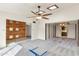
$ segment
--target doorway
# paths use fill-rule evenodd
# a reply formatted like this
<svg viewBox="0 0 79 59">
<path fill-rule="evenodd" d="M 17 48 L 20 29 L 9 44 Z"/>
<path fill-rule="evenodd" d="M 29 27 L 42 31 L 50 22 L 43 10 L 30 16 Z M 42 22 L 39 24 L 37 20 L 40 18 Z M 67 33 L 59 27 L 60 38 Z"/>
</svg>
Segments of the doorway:
<svg viewBox="0 0 79 59">
<path fill-rule="evenodd" d="M 53 38 L 54 34 L 53 36 L 53 24 L 51 23 L 52 24 L 48 23 L 46 24 L 45 25 L 45 40 L 47 40 Z"/>
<path fill-rule="evenodd" d="M 28 33 L 27 34 L 27 38 L 30 39 L 31 39 L 31 25 L 26 25 L 26 30 Z"/>
<path fill-rule="evenodd" d="M 70 39 L 76 39 L 76 21 L 68 21 L 70 22 L 66 22 L 54 23 L 46 23 L 45 26 L 45 38 L 46 40 L 56 38 Z"/>
</svg>

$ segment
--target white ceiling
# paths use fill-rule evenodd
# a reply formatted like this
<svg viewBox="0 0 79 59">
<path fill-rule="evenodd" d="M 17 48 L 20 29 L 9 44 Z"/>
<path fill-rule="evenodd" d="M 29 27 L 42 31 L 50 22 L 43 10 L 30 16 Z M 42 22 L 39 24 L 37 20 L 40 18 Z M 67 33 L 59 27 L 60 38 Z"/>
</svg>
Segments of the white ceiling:
<svg viewBox="0 0 79 59">
<path fill-rule="evenodd" d="M 60 10 L 64 10 L 65 8 L 69 8 L 74 6 L 79 5 L 79 4 L 76 3 L 76 4 L 69 3 L 71 4 L 67 3 L 56 3 L 59 7 L 59 9 L 51 11 L 47 10 L 46 8 L 51 5 L 53 5 L 53 3 L 49 4 L 51 3 L 39 3 L 41 4 L 37 3 L 0 3 L 0 11 L 11 13 L 18 14 L 16 15 L 21 15 L 25 16 L 25 15 L 29 16 L 33 14 L 29 11 L 32 11 L 30 10 L 37 11 L 37 6 L 40 5 L 42 10 L 49 12 L 53 12 L 52 13 L 57 11 Z"/>
</svg>

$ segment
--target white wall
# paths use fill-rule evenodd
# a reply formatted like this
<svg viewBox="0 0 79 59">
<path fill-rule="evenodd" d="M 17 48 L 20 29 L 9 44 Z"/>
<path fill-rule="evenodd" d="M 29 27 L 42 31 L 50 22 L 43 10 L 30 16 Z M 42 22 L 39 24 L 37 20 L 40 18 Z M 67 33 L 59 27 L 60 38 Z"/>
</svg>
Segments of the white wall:
<svg viewBox="0 0 79 59">
<path fill-rule="evenodd" d="M 43 21 L 44 23 L 41 23 L 41 25 L 39 24 L 38 25 L 40 25 L 40 27 L 39 27 L 39 35 L 38 35 L 38 40 L 40 38 L 42 39 L 45 40 L 45 36 L 44 35 L 45 35 L 45 24 L 44 23 L 56 23 L 56 22 L 64 22 L 64 21 L 78 20 L 79 19 L 79 6 L 75 6 L 74 7 L 73 6 L 69 8 L 57 11 L 59 11 L 55 12 L 53 14 L 52 16 L 50 16 L 50 19 L 48 21 Z M 33 35 L 38 32 L 35 32 Z M 41 30 L 41 33 L 40 33 L 40 30 Z M 42 20 L 41 20 L 42 21 Z M 41 29 L 42 28 L 42 29 Z"/>
<path fill-rule="evenodd" d="M 76 37 L 75 38 L 76 32 L 76 27 L 77 21 L 74 21 L 70 23 L 68 27 L 68 38 L 72 38 L 75 39 Z"/>
<path fill-rule="evenodd" d="M 38 33 L 38 39 L 45 40 L 45 24 L 44 22 L 39 22 L 39 26 Z M 44 34 L 42 34 L 43 32 Z"/>
<path fill-rule="evenodd" d="M 38 23 L 32 23 L 31 26 L 32 24 L 31 29 L 31 36 L 32 34 L 31 39 L 34 40 L 38 39 L 38 35 L 39 31 L 37 30 L 39 30 L 39 26 Z"/>
<path fill-rule="evenodd" d="M 56 25 L 56 37 L 61 37 L 61 32 L 60 25 Z"/>
<path fill-rule="evenodd" d="M 75 24 L 72 24 L 68 26 L 68 38 L 72 38 L 75 39 Z"/>
<path fill-rule="evenodd" d="M 5 41 L 6 38 L 6 34 L 5 36 L 6 32 L 6 23 L 4 18 L 0 17 L 0 47 L 5 47 L 6 45 L 6 39 Z"/>
</svg>

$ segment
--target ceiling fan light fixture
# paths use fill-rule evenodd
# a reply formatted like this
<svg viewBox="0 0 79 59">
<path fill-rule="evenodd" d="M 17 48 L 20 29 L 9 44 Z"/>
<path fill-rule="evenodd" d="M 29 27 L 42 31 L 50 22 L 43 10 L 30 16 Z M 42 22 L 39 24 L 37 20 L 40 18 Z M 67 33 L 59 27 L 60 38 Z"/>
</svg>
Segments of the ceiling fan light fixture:
<svg viewBox="0 0 79 59">
<path fill-rule="evenodd" d="M 43 11 L 39 11 L 40 15 L 41 14 L 45 13 Z"/>
<path fill-rule="evenodd" d="M 59 8 L 57 5 L 51 5 L 53 6 L 50 6 L 46 9 L 50 10 L 53 10 Z"/>
<path fill-rule="evenodd" d="M 42 17 L 41 16 L 37 16 L 36 19 L 42 19 Z"/>
<path fill-rule="evenodd" d="M 39 10 L 38 13 L 41 14 L 45 13 L 45 11 Z"/>
<path fill-rule="evenodd" d="M 47 19 L 45 20 L 50 19 L 46 17 L 53 14 L 51 13 L 47 13 L 43 10 L 40 9 L 40 6 L 38 6 L 38 11 L 37 12 L 31 11 L 31 13 L 32 13 L 36 16 L 28 17 L 31 18 L 35 18 L 36 20 Z"/>
</svg>

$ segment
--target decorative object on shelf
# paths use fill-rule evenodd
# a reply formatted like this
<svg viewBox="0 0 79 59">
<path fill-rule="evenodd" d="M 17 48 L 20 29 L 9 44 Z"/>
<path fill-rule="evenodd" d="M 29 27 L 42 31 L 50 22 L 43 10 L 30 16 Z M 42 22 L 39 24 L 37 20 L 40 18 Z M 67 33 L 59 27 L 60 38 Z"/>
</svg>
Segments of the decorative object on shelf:
<svg viewBox="0 0 79 59">
<path fill-rule="evenodd" d="M 13 35 L 9 35 L 9 39 L 12 39 L 13 37 Z"/>
<path fill-rule="evenodd" d="M 17 31 L 19 31 L 19 28 L 14 29 Z"/>
<path fill-rule="evenodd" d="M 13 31 L 13 28 L 11 27 L 10 26 L 9 31 Z"/>
<path fill-rule="evenodd" d="M 64 30 L 67 28 L 64 26 L 62 26 L 61 29 Z"/>
<path fill-rule="evenodd" d="M 16 38 L 19 38 L 19 35 L 16 35 Z"/>
</svg>

